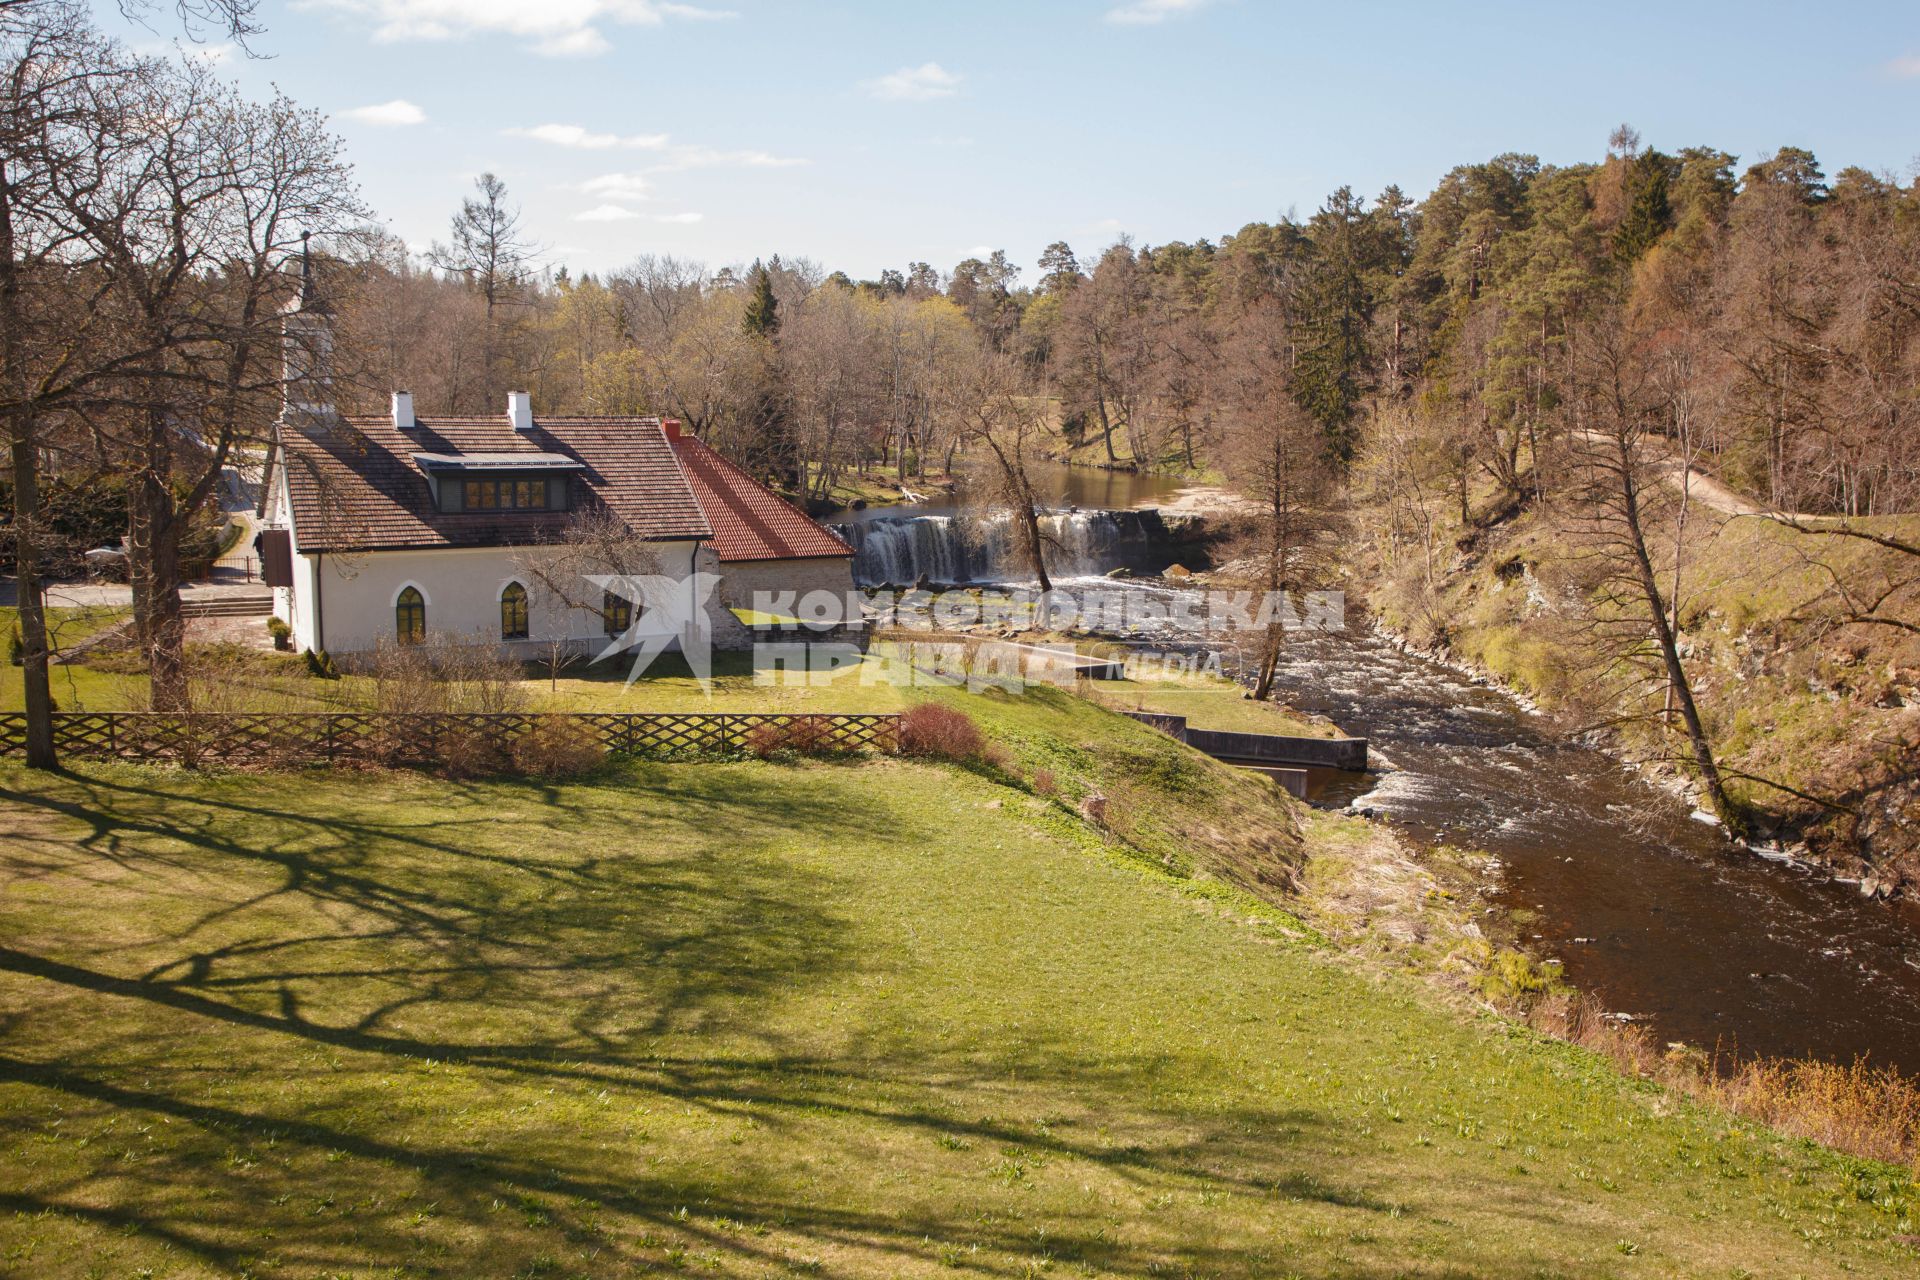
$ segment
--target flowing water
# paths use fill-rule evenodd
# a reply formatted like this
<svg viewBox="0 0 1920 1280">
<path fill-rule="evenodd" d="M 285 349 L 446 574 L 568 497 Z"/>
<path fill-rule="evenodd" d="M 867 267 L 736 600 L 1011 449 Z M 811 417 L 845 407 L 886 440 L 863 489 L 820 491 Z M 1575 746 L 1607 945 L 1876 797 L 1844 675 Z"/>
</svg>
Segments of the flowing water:
<svg viewBox="0 0 1920 1280">
<path fill-rule="evenodd" d="M 1487 850 L 1502 863 L 1497 901 L 1518 916 L 1535 949 L 1564 961 L 1569 980 L 1616 1011 L 1647 1021 L 1660 1038 L 1754 1053 L 1819 1057 L 1844 1062 L 1861 1055 L 1920 1074 L 1920 914 L 1910 904 L 1865 903 L 1851 887 L 1744 851 L 1603 753 L 1559 738 L 1507 696 L 1371 635 L 1325 635 L 1290 646 L 1279 680 L 1286 695 L 1368 738 L 1396 769 L 1335 783 L 1322 802 L 1357 799 L 1415 837 Z"/>
<path fill-rule="evenodd" d="M 836 531 L 855 548 L 854 578 L 861 586 L 895 585 L 910 586 L 922 580 L 947 584 L 1003 581 L 1019 574 L 1011 520 L 1004 514 L 977 516 L 955 513 L 900 516 L 841 524 Z M 1157 511 L 1151 510 L 1087 510 L 1051 512 L 1040 517 L 1050 572 L 1062 578 L 1097 576 L 1122 567 L 1138 572 L 1158 573 L 1172 563 L 1167 530 Z"/>
<path fill-rule="evenodd" d="M 1370 634 L 1319 635 L 1290 645 L 1278 680 L 1285 696 L 1363 736 L 1395 767 L 1373 775 L 1343 775 L 1322 792 L 1321 803 L 1369 805 L 1414 838 L 1483 849 L 1500 860 L 1496 902 L 1517 919 L 1533 950 L 1563 960 L 1569 980 L 1617 1012 L 1646 1022 L 1659 1038 L 1753 1054 L 1808 1056 L 1844 1062 L 1863 1055 L 1920 1075 L 1920 907 L 1863 902 L 1853 888 L 1746 852 L 1600 751 L 1564 740 L 1507 696 Z M 1021 576 L 990 528 L 984 551 L 974 551 L 948 511 L 856 525 L 857 571 L 866 582 L 981 581 Z M 1075 573 L 1098 574 L 1118 563 L 1167 563 L 1151 546 L 1156 518 L 1138 511 L 1086 510 L 1051 515 L 1052 531 L 1073 551 L 1059 562 L 1064 587 Z M 1164 595 L 1179 588 L 1140 582 L 1124 589 Z"/>
<path fill-rule="evenodd" d="M 1041 463 L 1030 468 L 1029 477 L 1047 512 L 1040 520 L 1050 546 L 1049 569 L 1063 577 L 1100 575 L 1117 568 L 1156 574 L 1172 563 L 1167 530 L 1154 505 L 1172 499 L 1184 483 L 1167 477 Z M 1005 513 L 982 515 L 969 510 L 964 483 L 959 493 L 912 505 L 871 508 L 837 517 L 833 526 L 855 548 L 854 577 L 863 586 L 909 586 L 924 580 L 945 584 L 1001 581 L 1019 572 L 1012 551 L 1012 531 Z"/>
</svg>

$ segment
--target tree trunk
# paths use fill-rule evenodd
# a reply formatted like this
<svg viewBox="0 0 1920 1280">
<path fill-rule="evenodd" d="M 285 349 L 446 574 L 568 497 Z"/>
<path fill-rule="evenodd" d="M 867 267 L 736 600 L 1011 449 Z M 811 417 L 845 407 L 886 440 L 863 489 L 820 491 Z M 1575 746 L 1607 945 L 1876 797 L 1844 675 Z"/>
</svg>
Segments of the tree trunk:
<svg viewBox="0 0 1920 1280">
<path fill-rule="evenodd" d="M 159 460 L 150 457 L 149 466 L 130 488 L 129 558 L 136 632 L 146 656 L 150 682 L 150 706 L 153 711 L 180 712 L 188 709 L 183 617 L 180 598 L 179 523 Z"/>
<path fill-rule="evenodd" d="M 1040 590 L 1044 593 L 1053 589 L 1044 561 L 1044 542 L 1039 526 L 1037 513 L 1030 502 L 1024 508 L 1021 516 L 1024 525 L 1028 556 Z"/>
<path fill-rule="evenodd" d="M 21 311 L 21 281 L 14 229 L 14 193 L 9 167 L 0 166 L 0 367 L 7 397 L 22 405 L 8 424 L 13 501 L 12 521 L 15 547 L 17 624 L 21 633 L 27 766 L 49 770 L 58 766 L 52 730 L 49 654 L 40 559 L 40 506 L 35 415 L 23 405 L 28 382 Z"/>
<path fill-rule="evenodd" d="M 1261 661 L 1252 697 L 1257 701 L 1266 701 L 1270 699 L 1277 674 L 1278 659 L 1284 643 L 1284 629 L 1279 623 L 1267 626 L 1263 642 Z"/>
<path fill-rule="evenodd" d="M 1692 757 L 1715 813 L 1734 836 L 1745 836 L 1748 826 L 1745 814 L 1726 792 L 1678 648 L 1677 633 L 1671 624 L 1645 537 L 1632 465 L 1631 445 L 1623 438 L 1618 439 L 1623 524 L 1637 582 L 1645 598 L 1650 621 L 1659 648 L 1673 698 L 1680 712 Z"/>
<path fill-rule="evenodd" d="M 16 564 L 17 620 L 21 638 L 26 729 L 26 762 L 30 768 L 49 770 L 58 767 L 51 718 L 49 647 L 40 570 L 38 468 L 30 419 L 16 422 L 11 441 L 14 549 Z"/>
</svg>

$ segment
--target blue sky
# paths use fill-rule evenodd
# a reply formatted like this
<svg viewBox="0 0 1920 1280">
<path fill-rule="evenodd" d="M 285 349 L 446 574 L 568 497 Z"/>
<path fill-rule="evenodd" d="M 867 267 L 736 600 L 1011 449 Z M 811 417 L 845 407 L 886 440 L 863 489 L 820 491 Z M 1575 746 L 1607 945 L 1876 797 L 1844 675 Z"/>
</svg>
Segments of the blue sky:
<svg viewBox="0 0 1920 1280">
<path fill-rule="evenodd" d="M 865 276 L 919 258 L 946 270 L 967 254 L 998 246 L 1029 271 L 1044 244 L 1064 237 L 1085 257 L 1125 231 L 1146 244 L 1218 235 L 1293 210 L 1305 215 L 1342 182 L 1370 195 L 1392 181 L 1419 197 L 1450 167 L 1511 149 L 1561 163 L 1598 158 L 1614 125 L 1630 121 L 1653 146 L 1715 145 L 1749 160 L 1786 143 L 1814 149 L 1830 173 L 1850 163 L 1909 177 L 1920 148 L 1920 4 L 1905 2 L 1561 5 L 1549 3 L 1283 3 L 1276 0 L 827 0 L 264 0 L 255 59 L 229 52 L 221 65 L 255 93 L 274 85 L 329 116 L 346 141 L 366 198 L 397 235 L 420 247 L 439 236 L 475 173 L 489 168 L 508 182 L 549 264 L 603 270 L 650 251 L 724 264 L 782 252 Z"/>
</svg>

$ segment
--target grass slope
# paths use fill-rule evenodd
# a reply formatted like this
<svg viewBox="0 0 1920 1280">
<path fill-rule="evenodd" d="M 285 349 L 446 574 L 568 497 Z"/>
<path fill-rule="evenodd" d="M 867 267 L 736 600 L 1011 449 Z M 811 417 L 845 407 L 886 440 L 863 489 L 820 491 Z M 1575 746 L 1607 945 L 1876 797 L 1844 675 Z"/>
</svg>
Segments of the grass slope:
<svg viewBox="0 0 1920 1280">
<path fill-rule="evenodd" d="M 635 765 L 577 785 L 452 784 L 409 775 L 200 776 L 96 765 L 53 779 L 0 768 L 0 1206 L 0 1269 L 17 1275 L 604 1276 L 673 1269 L 716 1275 L 1535 1276 L 1911 1275 L 1912 1192 L 1892 1172 L 1785 1141 L 1624 1081 L 1586 1053 L 1436 1006 L 1429 987 L 1355 973 L 1277 911 L 1116 852 L 1062 808 L 955 767 L 877 761 L 842 765 Z M 1065 770 L 1153 758 L 1144 741 L 1100 735 L 1111 714 L 1027 699 L 984 708 L 1025 769 L 1045 759 Z"/>
</svg>

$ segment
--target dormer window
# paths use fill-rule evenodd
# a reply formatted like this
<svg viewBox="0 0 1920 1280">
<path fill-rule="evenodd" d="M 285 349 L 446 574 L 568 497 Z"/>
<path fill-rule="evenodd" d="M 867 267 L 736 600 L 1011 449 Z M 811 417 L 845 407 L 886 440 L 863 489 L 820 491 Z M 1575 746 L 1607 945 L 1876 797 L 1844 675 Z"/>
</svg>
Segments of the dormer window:
<svg viewBox="0 0 1920 1280">
<path fill-rule="evenodd" d="M 418 453 L 413 459 L 425 475 L 438 510 L 448 513 L 482 513 L 566 511 L 570 505 L 570 477 L 585 470 L 582 463 L 566 455 L 540 452 L 478 454 Z"/>
<path fill-rule="evenodd" d="M 509 510 L 541 510 L 564 509 L 565 479 L 540 476 L 530 477 L 467 478 L 463 482 L 464 509 L 468 511 Z M 555 503 L 556 490 L 560 501 Z"/>
</svg>

